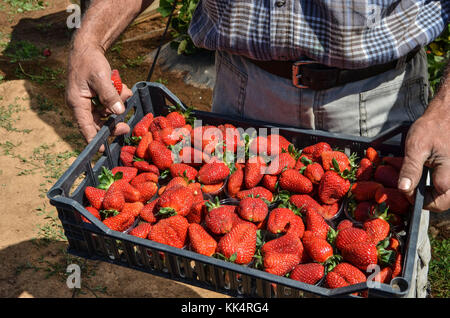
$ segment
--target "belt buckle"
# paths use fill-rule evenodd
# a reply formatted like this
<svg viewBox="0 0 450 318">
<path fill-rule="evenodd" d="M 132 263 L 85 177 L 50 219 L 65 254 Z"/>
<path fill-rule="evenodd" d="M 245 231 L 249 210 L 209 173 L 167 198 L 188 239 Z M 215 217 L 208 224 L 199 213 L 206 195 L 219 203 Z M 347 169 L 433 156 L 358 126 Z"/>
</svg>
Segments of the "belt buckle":
<svg viewBox="0 0 450 318">
<path fill-rule="evenodd" d="M 292 68 L 292 82 L 295 87 L 300 88 L 309 88 L 309 86 L 303 85 L 299 83 L 302 76 L 303 75 L 299 74 L 300 68 L 301 65 L 310 64 L 317 64 L 318 62 L 310 60 L 301 60 L 293 63 Z"/>
</svg>

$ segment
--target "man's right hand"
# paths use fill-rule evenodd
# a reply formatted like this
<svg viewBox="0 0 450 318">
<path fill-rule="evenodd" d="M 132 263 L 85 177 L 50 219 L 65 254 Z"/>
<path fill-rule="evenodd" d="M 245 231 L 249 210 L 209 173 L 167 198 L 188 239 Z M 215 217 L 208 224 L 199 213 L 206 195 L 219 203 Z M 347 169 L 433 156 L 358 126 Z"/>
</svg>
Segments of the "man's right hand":
<svg viewBox="0 0 450 318">
<path fill-rule="evenodd" d="M 100 129 L 103 123 L 101 118 L 113 114 L 122 114 L 125 110 L 124 101 L 132 95 L 131 91 L 125 84 L 119 97 L 119 95 L 111 82 L 111 68 L 101 48 L 91 47 L 83 47 L 82 49 L 74 48 L 70 53 L 68 64 L 68 80 L 66 90 L 66 102 L 68 106 L 72 108 L 80 130 L 87 142 L 91 141 Z M 129 133 L 130 127 L 124 123 L 119 123 L 113 132 L 114 136 Z M 102 105 L 96 106 L 91 102 L 91 98 L 97 96 Z"/>
</svg>

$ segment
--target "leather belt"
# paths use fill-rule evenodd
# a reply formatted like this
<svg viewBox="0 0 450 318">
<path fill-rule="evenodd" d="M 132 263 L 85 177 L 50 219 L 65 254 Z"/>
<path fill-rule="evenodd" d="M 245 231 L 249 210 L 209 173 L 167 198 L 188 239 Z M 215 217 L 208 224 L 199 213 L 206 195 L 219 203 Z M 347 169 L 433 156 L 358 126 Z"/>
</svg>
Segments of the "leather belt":
<svg viewBox="0 0 450 318">
<path fill-rule="evenodd" d="M 349 83 L 365 79 L 385 72 L 404 65 L 412 59 L 421 48 L 416 48 L 405 56 L 401 58 L 385 64 L 376 65 L 361 69 L 341 69 L 327 66 L 311 60 L 289 61 L 263 61 L 248 59 L 248 60 L 262 69 L 270 73 L 284 78 L 291 79 L 293 85 L 299 88 L 307 88 L 315 90 L 322 90 L 343 85 Z"/>
</svg>

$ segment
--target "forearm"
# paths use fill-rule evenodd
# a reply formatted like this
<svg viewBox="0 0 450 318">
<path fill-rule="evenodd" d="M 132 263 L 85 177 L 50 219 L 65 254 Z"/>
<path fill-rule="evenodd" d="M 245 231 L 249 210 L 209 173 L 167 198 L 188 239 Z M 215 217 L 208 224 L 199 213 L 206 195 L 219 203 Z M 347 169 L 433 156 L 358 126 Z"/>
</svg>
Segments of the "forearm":
<svg viewBox="0 0 450 318">
<path fill-rule="evenodd" d="M 73 49 L 82 48 L 88 46 L 95 46 L 105 52 L 135 18 L 151 4 L 154 0 L 93 0 L 90 6 L 83 17 L 80 28 L 75 35 L 73 42 Z"/>
</svg>

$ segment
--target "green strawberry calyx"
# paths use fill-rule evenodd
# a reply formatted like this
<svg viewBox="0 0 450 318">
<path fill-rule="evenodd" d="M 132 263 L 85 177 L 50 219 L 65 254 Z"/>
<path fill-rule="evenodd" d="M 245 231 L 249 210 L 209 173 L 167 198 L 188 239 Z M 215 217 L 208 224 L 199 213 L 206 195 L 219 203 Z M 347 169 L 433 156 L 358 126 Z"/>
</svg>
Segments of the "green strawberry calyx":
<svg viewBox="0 0 450 318">
<path fill-rule="evenodd" d="M 105 190 L 108 190 L 112 183 L 123 178 L 123 173 L 119 171 L 113 175 L 112 171 L 107 168 L 103 166 L 102 167 L 102 171 L 98 177 L 99 184 L 97 188 Z"/>
<path fill-rule="evenodd" d="M 208 210 L 208 212 L 214 209 L 221 207 L 221 206 L 220 202 L 219 197 L 216 196 L 213 200 L 209 200 L 205 202 L 205 204 Z"/>
<path fill-rule="evenodd" d="M 225 255 L 224 255 L 218 252 L 217 251 L 214 255 L 213 253 L 213 257 L 226 261 L 231 262 L 235 262 L 235 261 L 237 258 L 237 253 L 232 254 L 228 259 Z"/>
<path fill-rule="evenodd" d="M 99 212 L 102 219 L 103 220 L 110 217 L 118 215 L 120 212 L 114 209 L 109 209 L 111 210 L 100 210 Z"/>
<path fill-rule="evenodd" d="M 175 209 L 170 207 L 163 207 L 165 208 L 160 208 L 157 214 L 160 216 L 167 217 L 173 216 L 178 214 L 177 213 Z"/>
</svg>

